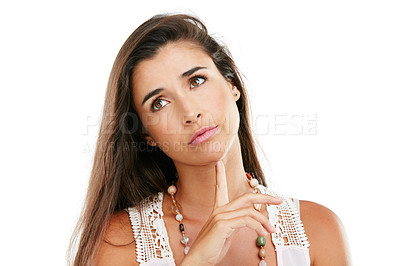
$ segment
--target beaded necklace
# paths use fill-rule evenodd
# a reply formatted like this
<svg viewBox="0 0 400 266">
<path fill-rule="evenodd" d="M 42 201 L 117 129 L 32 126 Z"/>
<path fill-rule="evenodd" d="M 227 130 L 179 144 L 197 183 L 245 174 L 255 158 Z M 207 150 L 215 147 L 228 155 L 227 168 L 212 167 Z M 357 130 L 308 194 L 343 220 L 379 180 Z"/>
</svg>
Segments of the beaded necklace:
<svg viewBox="0 0 400 266">
<path fill-rule="evenodd" d="M 176 214 L 175 218 L 179 224 L 179 229 L 182 235 L 180 242 L 184 245 L 184 253 L 186 256 L 190 249 L 189 244 L 188 246 L 189 238 L 185 233 L 185 228 L 183 222 L 183 216 L 180 210 L 181 209 L 174 196 L 177 190 L 176 186 L 170 185 L 167 190 L 170 195 L 172 199 L 173 205 L 172 207 L 175 214 Z M 258 255 L 260 259 L 259 266 L 267 266 L 265 259 L 266 253 L 264 247 L 266 243 L 266 240 L 264 236 L 258 236 L 256 240 L 256 244 L 259 248 L 259 252 Z M 259 184 L 257 179 L 252 177 L 249 173 L 246 172 L 246 176 L 248 181 L 251 188 L 253 188 L 253 193 L 259 193 L 259 190 L 256 188 Z M 260 211 L 261 207 L 261 204 L 254 204 L 254 208 Z"/>
</svg>

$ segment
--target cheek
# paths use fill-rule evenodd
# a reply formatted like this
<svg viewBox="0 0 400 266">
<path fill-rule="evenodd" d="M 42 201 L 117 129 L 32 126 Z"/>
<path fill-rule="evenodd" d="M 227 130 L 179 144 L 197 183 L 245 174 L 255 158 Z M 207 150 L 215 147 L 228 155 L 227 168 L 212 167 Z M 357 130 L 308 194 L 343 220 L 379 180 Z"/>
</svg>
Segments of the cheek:
<svg viewBox="0 0 400 266">
<path fill-rule="evenodd" d="M 155 128 L 159 125 L 160 121 L 160 119 L 156 116 L 149 114 L 145 114 L 140 117 L 141 120 L 143 125 L 148 133 L 151 135 L 153 135 L 154 128 Z"/>
<path fill-rule="evenodd" d="M 233 119 L 231 118 L 236 116 L 236 104 L 232 97 L 232 96 L 229 92 L 226 91 L 222 92 L 216 97 L 212 101 L 213 106 L 214 104 L 214 109 L 221 113 L 226 117 L 224 118 L 230 120 Z"/>
<path fill-rule="evenodd" d="M 144 127 L 149 135 L 156 139 L 157 138 L 156 136 L 160 134 L 159 132 L 162 127 L 161 122 L 162 121 L 159 116 L 157 116 L 150 114 L 145 114 L 140 117 L 140 118 Z"/>
<path fill-rule="evenodd" d="M 150 114 L 143 117 L 143 124 L 150 136 L 152 136 L 156 141 L 163 142 L 171 140 L 178 132 L 177 131 L 176 119 L 171 119 L 166 112 L 162 112 L 155 115 Z"/>
<path fill-rule="evenodd" d="M 222 112 L 227 112 L 229 107 L 229 95 L 226 90 L 222 89 L 216 89 L 214 90 L 210 90 L 210 92 L 205 95 L 204 94 L 203 101 L 202 101 L 205 107 L 207 107 L 203 109 L 211 112 L 216 111 L 217 113 Z"/>
</svg>

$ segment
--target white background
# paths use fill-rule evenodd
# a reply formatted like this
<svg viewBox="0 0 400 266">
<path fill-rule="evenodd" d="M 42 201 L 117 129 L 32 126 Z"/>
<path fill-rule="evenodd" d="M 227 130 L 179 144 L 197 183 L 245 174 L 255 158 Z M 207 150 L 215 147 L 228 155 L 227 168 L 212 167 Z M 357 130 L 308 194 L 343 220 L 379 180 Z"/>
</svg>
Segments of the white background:
<svg viewBox="0 0 400 266">
<path fill-rule="evenodd" d="M 398 213 L 399 206 L 398 193 L 400 137 L 399 115 L 400 31 L 400 10 L 397 1 L 266 1 L 244 1 L 236 4 L 231 1 L 203 1 L 190 1 L 133 1 L 2 1 L 0 7 L 1 46 L 0 53 L 1 163 L 0 174 L 2 265 L 63 265 L 70 235 L 80 212 L 92 164 L 93 155 L 107 80 L 116 55 L 125 40 L 136 27 L 155 14 L 176 11 L 194 12 L 204 21 L 212 33 L 227 44 L 244 75 L 251 99 L 254 130 L 269 162 L 264 164 L 270 180 L 287 195 L 320 203 L 330 208 L 340 217 L 346 228 L 355 265 L 393 265 L 399 246 Z"/>
</svg>

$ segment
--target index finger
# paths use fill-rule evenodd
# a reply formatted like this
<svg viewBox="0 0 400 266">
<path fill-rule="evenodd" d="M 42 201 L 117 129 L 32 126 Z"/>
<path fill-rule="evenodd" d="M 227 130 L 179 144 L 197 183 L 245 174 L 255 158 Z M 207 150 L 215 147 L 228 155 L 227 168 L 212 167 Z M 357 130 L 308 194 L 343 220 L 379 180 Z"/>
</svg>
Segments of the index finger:
<svg viewBox="0 0 400 266">
<path fill-rule="evenodd" d="M 226 179 L 225 168 L 223 162 L 219 160 L 216 165 L 216 180 L 215 195 L 215 199 L 214 208 L 221 207 L 219 206 L 223 206 L 228 203 L 229 203 L 228 191 Z"/>
</svg>

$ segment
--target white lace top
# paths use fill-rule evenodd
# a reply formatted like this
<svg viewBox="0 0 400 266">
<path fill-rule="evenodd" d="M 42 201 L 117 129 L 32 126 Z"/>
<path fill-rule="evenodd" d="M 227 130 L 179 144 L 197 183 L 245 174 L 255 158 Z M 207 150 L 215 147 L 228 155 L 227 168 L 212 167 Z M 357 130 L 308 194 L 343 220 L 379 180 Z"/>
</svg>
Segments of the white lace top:
<svg viewBox="0 0 400 266">
<path fill-rule="evenodd" d="M 167 231 L 164 223 L 162 207 L 163 193 L 159 192 L 156 196 L 145 199 L 140 205 L 142 213 L 141 217 L 137 208 L 128 208 L 130 218 L 136 243 L 136 253 L 137 261 L 143 266 L 175 266 L 172 250 L 170 246 Z M 302 222 L 300 219 L 300 209 L 298 200 L 289 198 L 275 192 L 263 186 L 259 185 L 257 188 L 264 194 L 275 196 L 283 197 L 283 203 L 277 206 L 273 205 L 267 207 L 271 224 L 275 226 L 276 232 L 271 235 L 276 252 L 278 266 L 310 266 L 309 245 Z"/>
</svg>

